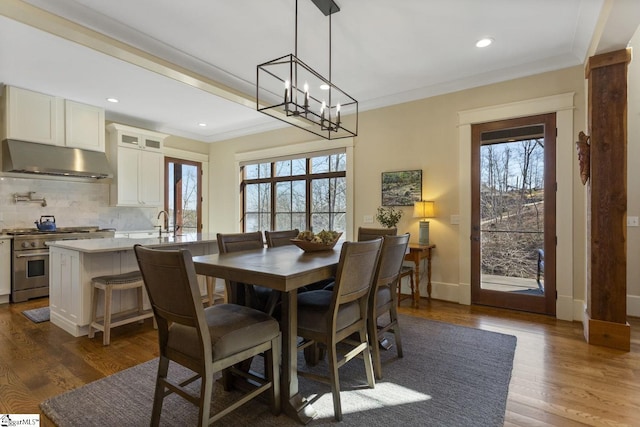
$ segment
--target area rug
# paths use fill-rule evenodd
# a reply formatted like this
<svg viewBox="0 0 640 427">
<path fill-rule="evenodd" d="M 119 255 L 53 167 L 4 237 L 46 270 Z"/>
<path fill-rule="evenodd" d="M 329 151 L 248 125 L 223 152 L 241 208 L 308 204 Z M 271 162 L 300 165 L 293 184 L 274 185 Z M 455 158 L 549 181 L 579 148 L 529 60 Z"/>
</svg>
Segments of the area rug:
<svg viewBox="0 0 640 427">
<path fill-rule="evenodd" d="M 466 426 L 502 426 L 516 345 L 516 337 L 407 316 L 400 316 L 404 358 L 398 358 L 392 335 L 388 338 L 393 346 L 389 351 L 382 351 L 384 379 L 377 381 L 374 389 L 366 388 L 366 379 L 362 360 L 354 360 L 339 369 L 343 415 L 343 425 L 372 427 L 393 425 Z M 135 427 L 149 425 L 157 363 L 155 359 L 47 400 L 40 404 L 41 412 L 59 426 L 102 426 L 111 425 Z M 254 400 L 221 420 L 219 425 L 238 426 L 298 426 L 299 424 L 285 415 L 273 417 L 264 401 Z M 299 377 L 299 389 L 309 399 L 319 415 L 307 425 L 312 426 L 334 424 L 332 398 L 329 386 Z M 160 425 L 169 426 L 197 424 L 197 409 L 176 395 L 165 398 Z M 217 382 L 214 387 L 213 411 L 225 403 L 233 393 L 225 393 Z M 169 373 L 187 376 L 189 371 L 179 367 Z M 312 370 L 327 372 L 326 360 Z M 299 369 L 308 370 L 301 355 L 298 360 Z M 258 369 L 262 363 L 254 363 L 254 368 Z"/>
<path fill-rule="evenodd" d="M 50 307 L 43 307 L 34 309 L 26 310 L 22 312 L 23 315 L 35 323 L 45 322 L 50 320 Z"/>
</svg>

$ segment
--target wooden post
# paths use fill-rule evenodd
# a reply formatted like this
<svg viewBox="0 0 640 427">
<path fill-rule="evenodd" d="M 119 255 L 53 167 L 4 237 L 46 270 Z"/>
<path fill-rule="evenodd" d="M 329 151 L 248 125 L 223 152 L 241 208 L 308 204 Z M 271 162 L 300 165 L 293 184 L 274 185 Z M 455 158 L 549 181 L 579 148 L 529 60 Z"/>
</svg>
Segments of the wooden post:
<svg viewBox="0 0 640 427">
<path fill-rule="evenodd" d="M 631 58 L 631 49 L 625 49 L 590 57 L 586 69 L 586 77 L 588 81 L 588 124 L 590 132 L 591 173 L 589 182 L 587 223 L 588 227 L 588 251 L 589 257 L 587 285 L 587 309 L 585 327 L 585 338 L 590 343 L 630 351 L 630 327 L 626 320 L 626 220 L 627 196 L 627 66 Z"/>
</svg>

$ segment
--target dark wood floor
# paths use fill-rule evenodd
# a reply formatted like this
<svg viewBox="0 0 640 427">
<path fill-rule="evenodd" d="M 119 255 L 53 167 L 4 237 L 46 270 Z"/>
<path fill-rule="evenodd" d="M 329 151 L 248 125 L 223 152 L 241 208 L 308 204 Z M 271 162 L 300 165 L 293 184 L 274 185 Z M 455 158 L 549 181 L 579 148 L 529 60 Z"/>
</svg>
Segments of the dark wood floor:
<svg viewBox="0 0 640 427">
<path fill-rule="evenodd" d="M 506 412 L 506 426 L 640 426 L 640 319 L 630 319 L 632 340 L 630 353 L 585 344 L 580 323 L 561 321 L 539 315 L 482 307 L 472 307 L 439 301 L 423 301 L 419 310 L 403 305 L 403 313 L 481 329 L 515 335 L 518 340 Z M 35 324 L 20 314 L 23 310 L 48 305 L 48 300 L 44 298 L 23 303 L 0 306 L 0 413 L 39 413 L 38 404 L 45 399 L 157 357 L 156 337 L 150 319 L 143 325 L 126 325 L 113 331 L 111 346 L 102 347 L 100 333 L 95 340 L 75 338 L 48 322 Z"/>
</svg>

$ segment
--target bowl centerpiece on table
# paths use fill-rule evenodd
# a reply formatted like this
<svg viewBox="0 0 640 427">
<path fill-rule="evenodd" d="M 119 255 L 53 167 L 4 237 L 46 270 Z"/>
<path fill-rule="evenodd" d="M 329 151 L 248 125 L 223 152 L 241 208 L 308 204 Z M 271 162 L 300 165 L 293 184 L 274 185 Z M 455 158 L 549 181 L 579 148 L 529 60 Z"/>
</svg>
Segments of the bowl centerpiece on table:
<svg viewBox="0 0 640 427">
<path fill-rule="evenodd" d="M 310 252 L 332 250 L 341 236 L 341 232 L 323 230 L 316 234 L 309 230 L 303 231 L 298 234 L 297 238 L 291 240 L 292 243 L 306 252 Z"/>
</svg>

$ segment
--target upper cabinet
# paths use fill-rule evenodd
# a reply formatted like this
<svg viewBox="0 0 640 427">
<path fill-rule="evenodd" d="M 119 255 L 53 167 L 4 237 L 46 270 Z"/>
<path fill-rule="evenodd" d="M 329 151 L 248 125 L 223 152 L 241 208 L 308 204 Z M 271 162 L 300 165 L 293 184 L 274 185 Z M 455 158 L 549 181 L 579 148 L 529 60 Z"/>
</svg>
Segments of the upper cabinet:
<svg viewBox="0 0 640 427">
<path fill-rule="evenodd" d="M 2 139 L 13 139 L 52 145 L 56 145 L 105 152 L 105 121 L 104 109 L 32 91 L 10 86 L 4 86 L 2 107 L 3 115 Z"/>
<path fill-rule="evenodd" d="M 113 123 L 107 126 L 109 133 L 109 160 L 115 175 L 111 185 L 111 204 L 118 206 L 135 206 L 160 207 L 164 205 L 164 169 L 163 142 L 168 135 Z"/>
<path fill-rule="evenodd" d="M 65 143 L 67 147 L 79 148 L 89 150 L 105 152 L 105 111 L 101 108 L 72 101 L 66 99 L 65 104 Z"/>
<path fill-rule="evenodd" d="M 3 98 L 4 116 L 3 139 L 14 139 L 53 145 L 64 145 L 64 99 L 10 86 L 4 86 Z"/>
</svg>

